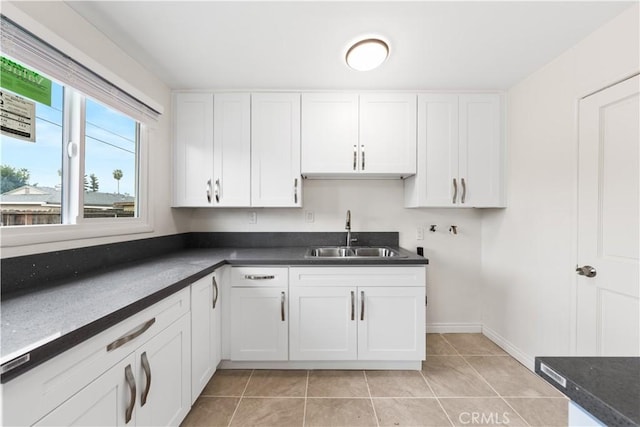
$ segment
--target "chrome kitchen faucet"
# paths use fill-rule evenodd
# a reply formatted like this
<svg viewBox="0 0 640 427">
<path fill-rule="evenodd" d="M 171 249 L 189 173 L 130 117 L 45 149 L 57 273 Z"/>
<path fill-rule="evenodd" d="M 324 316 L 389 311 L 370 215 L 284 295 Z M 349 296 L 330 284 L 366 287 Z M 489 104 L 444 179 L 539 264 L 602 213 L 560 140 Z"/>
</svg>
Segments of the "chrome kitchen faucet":
<svg viewBox="0 0 640 427">
<path fill-rule="evenodd" d="M 346 246 L 349 247 L 351 246 L 351 214 L 350 210 L 347 210 L 346 216 L 346 220 L 345 229 L 347 230 L 346 241 Z"/>
</svg>

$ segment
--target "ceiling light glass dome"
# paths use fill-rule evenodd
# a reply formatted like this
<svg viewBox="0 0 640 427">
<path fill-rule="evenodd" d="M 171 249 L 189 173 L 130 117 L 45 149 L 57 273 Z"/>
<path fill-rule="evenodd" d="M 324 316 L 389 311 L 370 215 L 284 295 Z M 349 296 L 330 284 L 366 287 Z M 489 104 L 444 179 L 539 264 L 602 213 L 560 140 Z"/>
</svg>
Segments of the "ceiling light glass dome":
<svg viewBox="0 0 640 427">
<path fill-rule="evenodd" d="M 368 38 L 357 42 L 350 47 L 346 54 L 346 63 L 353 69 L 359 71 L 367 71 L 372 70 L 380 66 L 387 58 L 389 54 L 389 45 L 384 41 L 377 38 Z"/>
</svg>

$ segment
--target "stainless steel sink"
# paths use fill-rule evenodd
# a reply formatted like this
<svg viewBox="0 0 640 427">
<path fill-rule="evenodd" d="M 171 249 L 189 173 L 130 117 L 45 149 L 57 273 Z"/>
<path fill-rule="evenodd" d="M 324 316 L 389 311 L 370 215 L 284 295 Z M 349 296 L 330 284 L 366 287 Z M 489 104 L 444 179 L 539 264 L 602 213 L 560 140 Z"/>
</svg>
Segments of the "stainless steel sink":
<svg viewBox="0 0 640 427">
<path fill-rule="evenodd" d="M 400 255 L 397 252 L 389 248 L 385 247 L 357 247 L 359 248 L 354 248 L 355 256 L 362 257 L 396 257 Z"/>
<path fill-rule="evenodd" d="M 339 247 L 317 247 L 309 248 L 305 256 L 308 258 L 382 258 L 397 257 L 401 258 L 406 256 L 401 255 L 396 251 L 388 247 L 347 247 L 341 246 Z"/>
<path fill-rule="evenodd" d="M 354 252 L 352 249 L 344 247 L 322 247 L 318 248 L 312 248 L 307 251 L 307 256 L 314 257 L 345 257 L 354 256 Z"/>
</svg>

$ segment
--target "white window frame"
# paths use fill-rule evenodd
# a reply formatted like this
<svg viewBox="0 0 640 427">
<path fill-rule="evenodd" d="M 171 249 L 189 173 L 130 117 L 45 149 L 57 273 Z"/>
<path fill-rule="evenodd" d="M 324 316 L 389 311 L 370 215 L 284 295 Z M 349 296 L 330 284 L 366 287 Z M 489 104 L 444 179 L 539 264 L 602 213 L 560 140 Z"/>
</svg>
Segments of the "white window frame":
<svg viewBox="0 0 640 427">
<path fill-rule="evenodd" d="M 15 247 L 96 238 L 150 233 L 154 232 L 153 209 L 149 195 L 149 139 L 155 128 L 155 122 L 138 120 L 139 126 L 137 186 L 137 205 L 138 216 L 134 218 L 98 218 L 86 219 L 81 216 L 83 207 L 80 203 L 83 192 L 83 182 L 79 177 L 84 175 L 77 175 L 80 198 L 77 202 L 78 216 L 74 224 L 60 224 L 25 226 L 8 226 L 0 228 L 0 247 Z M 142 101 L 161 114 L 163 110 L 162 106 L 120 78 L 111 71 L 9 3 L 3 5 L 2 14 L 6 16 L 36 36 L 69 55 L 95 72 Z M 84 172 L 84 153 L 79 153 L 76 157 L 80 174 Z M 65 130 L 63 144 L 65 148 L 70 139 Z M 63 175 L 70 177 L 68 167 L 63 166 Z M 83 142 L 77 145 L 84 148 L 84 139 L 77 139 Z M 65 183 L 63 176 L 63 185 L 73 185 L 74 183 Z"/>
</svg>

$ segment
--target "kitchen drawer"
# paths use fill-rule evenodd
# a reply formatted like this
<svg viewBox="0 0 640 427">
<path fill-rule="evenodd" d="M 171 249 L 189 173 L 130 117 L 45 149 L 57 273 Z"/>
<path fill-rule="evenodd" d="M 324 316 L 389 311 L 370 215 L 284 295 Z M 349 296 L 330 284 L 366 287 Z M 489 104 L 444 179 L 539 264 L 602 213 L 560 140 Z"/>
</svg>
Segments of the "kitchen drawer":
<svg viewBox="0 0 640 427">
<path fill-rule="evenodd" d="M 230 274 L 231 278 L 230 282 L 232 287 L 279 287 L 288 285 L 288 267 L 233 267 Z"/>
<path fill-rule="evenodd" d="M 390 286 L 425 286 L 426 282 L 426 270 L 424 266 L 401 267 L 391 266 L 385 266 L 383 267 L 300 267 L 290 268 L 290 283 L 292 287 L 309 286 Z"/>
<path fill-rule="evenodd" d="M 190 289 L 187 288 L 149 307 L 93 337 L 81 343 L 58 356 L 8 382 L 3 385 L 3 403 L 4 411 L 2 425 L 31 425 L 79 391 L 144 343 L 166 328 L 190 310 Z M 122 344 L 110 350 L 106 348 L 121 338 L 135 336 L 131 341 L 121 340 Z"/>
</svg>

